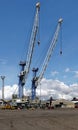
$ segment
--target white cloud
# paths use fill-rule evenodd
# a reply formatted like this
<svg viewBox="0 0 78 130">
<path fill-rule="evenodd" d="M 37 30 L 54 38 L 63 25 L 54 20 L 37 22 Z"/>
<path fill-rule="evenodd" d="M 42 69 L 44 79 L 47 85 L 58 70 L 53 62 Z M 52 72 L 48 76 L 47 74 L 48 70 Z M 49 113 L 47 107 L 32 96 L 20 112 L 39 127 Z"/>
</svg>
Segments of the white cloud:
<svg viewBox="0 0 78 130">
<path fill-rule="evenodd" d="M 67 68 L 66 67 L 65 72 L 69 72 L 70 70 L 71 69 Z"/>
<path fill-rule="evenodd" d="M 66 67 L 65 72 L 70 72 L 76 75 L 73 76 L 76 78 L 78 78 L 78 71 L 70 70 L 68 67 L 67 69 Z"/>
<path fill-rule="evenodd" d="M 55 71 L 52 71 L 51 74 L 53 76 L 57 75 L 59 72 Z"/>
<path fill-rule="evenodd" d="M 69 85 L 69 86 L 62 82 L 58 80 L 47 79 L 43 78 L 45 79 L 42 79 L 41 84 L 37 87 L 36 94 L 38 97 L 41 97 L 41 99 L 48 99 L 52 96 L 54 99 L 58 99 L 62 98 L 67 99 L 72 99 L 74 97 L 78 97 L 78 86 L 77 82 L 76 84 L 73 84 Z M 5 86 L 4 89 L 5 91 L 4 92 L 6 100 L 8 98 L 12 98 L 12 94 L 17 93 L 18 93 L 18 86 L 16 85 L 12 85 L 14 86 Z M 31 96 L 31 89 L 24 88 L 24 94 L 28 96 Z M 2 93 L 0 89 L 0 98 L 2 98 Z"/>
<path fill-rule="evenodd" d="M 65 79 L 68 77 L 65 75 L 62 77 Z"/>
<path fill-rule="evenodd" d="M 71 91 L 70 87 L 65 84 L 64 83 L 59 81 L 60 80 L 54 80 L 48 79 L 50 80 L 43 79 L 41 83 L 41 86 L 39 84 L 38 90 L 37 88 L 37 93 L 39 96 L 40 88 L 41 87 L 41 95 L 43 99 L 45 95 L 45 97 L 47 100 L 51 95 L 52 97 L 57 99 L 58 98 L 64 98 L 65 96 L 65 99 L 69 98 L 68 94 L 69 95 Z M 73 96 L 69 97 L 72 98 L 72 97 Z"/>
<path fill-rule="evenodd" d="M 71 70 L 68 68 L 66 68 L 65 71 L 66 73 L 69 72 L 72 74 L 73 74 L 74 79 L 75 78 L 78 78 L 78 71 Z"/>
<path fill-rule="evenodd" d="M 12 94 L 16 94 L 18 91 L 18 86 L 16 85 L 12 85 L 14 86 L 5 86 L 4 89 L 4 98 L 7 99 L 12 98 Z M 2 98 L 2 88 L 0 91 L 0 98 Z"/>
<path fill-rule="evenodd" d="M 7 62 L 8 61 L 4 59 L 0 59 L 0 64 L 5 65 Z"/>
<path fill-rule="evenodd" d="M 75 78 L 78 78 L 78 71 L 74 71 L 75 75 Z"/>
</svg>

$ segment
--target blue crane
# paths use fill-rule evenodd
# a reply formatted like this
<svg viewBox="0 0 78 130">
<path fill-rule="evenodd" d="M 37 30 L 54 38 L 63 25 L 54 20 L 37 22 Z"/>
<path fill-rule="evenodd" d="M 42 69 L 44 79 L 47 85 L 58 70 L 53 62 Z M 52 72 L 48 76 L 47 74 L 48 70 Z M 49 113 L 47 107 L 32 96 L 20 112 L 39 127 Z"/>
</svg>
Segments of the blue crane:
<svg viewBox="0 0 78 130">
<path fill-rule="evenodd" d="M 42 65 L 41 72 L 38 77 L 36 76 L 38 71 L 38 68 L 33 68 L 33 70 L 32 70 L 34 74 L 32 81 L 32 100 L 34 100 L 36 96 L 36 89 L 37 87 L 40 83 L 43 77 L 44 73 L 45 72 L 48 65 L 50 59 L 55 48 L 57 41 L 58 37 L 62 22 L 63 22 L 63 20 L 61 17 L 58 21 L 57 27 L 53 37 L 51 41 L 51 43 L 48 50 L 45 58 Z M 61 49 L 60 54 L 62 54 L 62 50 Z"/>
<path fill-rule="evenodd" d="M 19 98 L 22 98 L 23 96 L 23 88 L 26 82 L 26 80 L 28 76 L 30 70 L 31 60 L 32 62 L 32 57 L 34 49 L 34 48 L 36 41 L 36 37 L 38 32 L 39 24 L 39 14 L 40 8 L 40 4 L 39 1 L 36 5 L 36 12 L 34 20 L 34 22 L 31 34 L 29 45 L 27 56 L 26 61 L 21 62 L 23 61 L 21 61 L 19 65 L 21 66 L 21 70 L 19 76 L 19 84 L 18 82 L 19 90 Z M 39 45 L 39 42 L 38 43 Z"/>
</svg>

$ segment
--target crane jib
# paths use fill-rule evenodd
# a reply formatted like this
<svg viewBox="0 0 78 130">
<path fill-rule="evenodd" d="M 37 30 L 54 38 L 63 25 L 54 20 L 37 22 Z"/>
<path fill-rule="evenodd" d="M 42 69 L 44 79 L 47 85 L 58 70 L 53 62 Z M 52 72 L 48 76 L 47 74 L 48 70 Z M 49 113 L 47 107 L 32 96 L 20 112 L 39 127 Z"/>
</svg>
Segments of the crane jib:
<svg viewBox="0 0 78 130">
<path fill-rule="evenodd" d="M 42 65 L 41 72 L 39 75 L 40 75 L 38 79 L 39 80 L 35 82 L 38 82 L 36 83 L 37 85 L 41 83 L 40 82 L 42 79 L 48 65 L 50 58 L 51 57 L 57 42 L 59 33 L 61 26 L 61 25 L 63 21 L 63 19 L 61 17 L 58 21 L 58 24 L 55 32 L 51 42 L 50 46 L 48 50 L 45 58 Z"/>
</svg>

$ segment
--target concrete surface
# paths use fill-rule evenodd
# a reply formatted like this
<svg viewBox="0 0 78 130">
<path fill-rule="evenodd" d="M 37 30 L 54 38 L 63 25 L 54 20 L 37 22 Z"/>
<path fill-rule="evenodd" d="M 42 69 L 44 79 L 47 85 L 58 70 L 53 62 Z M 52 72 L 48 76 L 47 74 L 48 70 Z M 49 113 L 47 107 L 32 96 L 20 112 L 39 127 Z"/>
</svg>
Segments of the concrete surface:
<svg viewBox="0 0 78 130">
<path fill-rule="evenodd" d="M 78 109 L 74 108 L 76 109 L 62 109 L 46 110 L 0 110 L 0 130 L 78 130 Z"/>
</svg>

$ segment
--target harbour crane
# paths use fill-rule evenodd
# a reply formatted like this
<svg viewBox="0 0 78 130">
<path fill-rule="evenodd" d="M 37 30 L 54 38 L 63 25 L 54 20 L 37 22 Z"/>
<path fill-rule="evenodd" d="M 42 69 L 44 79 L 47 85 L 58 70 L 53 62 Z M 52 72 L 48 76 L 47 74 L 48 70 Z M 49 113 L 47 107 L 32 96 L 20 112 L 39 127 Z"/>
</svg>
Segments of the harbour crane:
<svg viewBox="0 0 78 130">
<path fill-rule="evenodd" d="M 19 98 L 22 98 L 23 96 L 23 88 L 26 82 L 30 69 L 31 61 L 32 61 L 32 57 L 34 49 L 35 43 L 36 43 L 36 39 L 38 31 L 39 25 L 39 14 L 40 8 L 40 4 L 39 1 L 36 5 L 36 12 L 34 20 L 34 22 L 31 34 L 30 39 L 28 51 L 26 59 L 26 61 L 20 61 L 20 64 L 19 64 L 21 67 L 21 71 L 19 75 L 19 85 L 18 83 L 19 89 Z M 39 41 L 38 44 L 40 43 Z"/>
<path fill-rule="evenodd" d="M 32 81 L 32 100 L 34 100 L 36 96 L 36 89 L 37 87 L 40 83 L 42 79 L 48 65 L 50 59 L 55 48 L 59 34 L 60 29 L 61 27 L 61 23 L 62 25 L 63 20 L 61 17 L 58 21 L 57 27 L 53 37 L 51 41 L 51 43 L 48 50 L 45 58 L 42 65 L 41 72 L 38 77 L 36 76 L 38 71 L 38 68 L 33 68 L 33 70 L 32 70 L 34 74 Z M 62 50 L 61 49 L 60 54 L 62 54 Z"/>
</svg>

